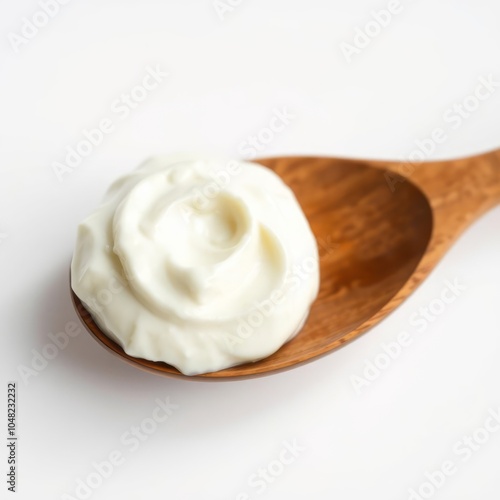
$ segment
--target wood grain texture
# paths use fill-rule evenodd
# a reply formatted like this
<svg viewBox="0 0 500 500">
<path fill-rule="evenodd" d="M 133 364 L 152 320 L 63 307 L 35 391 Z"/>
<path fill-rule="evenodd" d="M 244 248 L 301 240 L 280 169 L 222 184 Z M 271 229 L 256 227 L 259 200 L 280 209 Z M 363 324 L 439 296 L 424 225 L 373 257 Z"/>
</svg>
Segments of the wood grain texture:
<svg viewBox="0 0 500 500">
<path fill-rule="evenodd" d="M 465 159 L 414 165 L 406 163 L 310 157 L 286 157 L 255 160 L 278 173 L 294 192 L 308 219 L 319 244 L 321 280 L 320 292 L 302 332 L 273 355 L 260 361 L 194 377 L 186 377 L 169 365 L 131 357 L 101 331 L 75 294 L 71 291 L 76 311 L 91 334 L 106 347 L 130 363 L 151 372 L 197 380 L 226 380 L 263 375 L 287 369 L 326 354 L 361 335 L 395 309 L 426 277 L 465 228 L 486 211 L 500 202 L 500 150 Z"/>
</svg>

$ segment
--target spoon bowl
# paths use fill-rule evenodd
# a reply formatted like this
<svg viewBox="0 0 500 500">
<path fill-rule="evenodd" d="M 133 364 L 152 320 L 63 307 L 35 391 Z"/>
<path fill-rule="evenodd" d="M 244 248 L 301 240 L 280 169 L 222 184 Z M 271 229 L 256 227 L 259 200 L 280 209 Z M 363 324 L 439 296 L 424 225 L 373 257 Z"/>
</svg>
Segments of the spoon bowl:
<svg viewBox="0 0 500 500">
<path fill-rule="evenodd" d="M 460 160 L 412 164 L 406 163 L 310 157 L 286 157 L 255 160 L 277 172 L 294 192 L 318 241 L 321 279 L 319 295 L 312 307 L 307 322 L 297 336 L 272 355 L 259 361 L 189 378 L 170 365 L 128 356 L 120 346 L 103 333 L 75 294 L 71 292 L 76 311 L 89 332 L 104 346 L 131 364 L 156 374 L 200 380 L 238 379 L 269 374 L 296 366 L 325 354 L 358 337 L 389 314 L 423 281 L 453 242 L 469 224 L 487 210 L 500 202 L 500 151 Z"/>
</svg>

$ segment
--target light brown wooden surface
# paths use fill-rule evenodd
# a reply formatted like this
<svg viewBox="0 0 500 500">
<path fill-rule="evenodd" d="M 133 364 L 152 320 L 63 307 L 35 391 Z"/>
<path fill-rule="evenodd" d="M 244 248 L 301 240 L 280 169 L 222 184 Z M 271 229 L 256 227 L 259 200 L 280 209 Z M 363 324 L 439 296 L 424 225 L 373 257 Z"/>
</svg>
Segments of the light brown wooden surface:
<svg viewBox="0 0 500 500">
<path fill-rule="evenodd" d="M 289 157 L 255 160 L 277 172 L 295 193 L 309 221 L 320 247 L 321 288 L 308 320 L 300 333 L 273 355 L 263 360 L 212 373 L 189 378 L 199 380 L 222 380 L 263 375 L 292 367 L 325 354 L 358 337 L 390 313 L 421 283 L 464 229 L 486 211 L 500 202 L 500 150 L 475 157 L 451 161 L 423 163 L 418 165 L 390 162 L 307 157 Z M 119 346 L 100 331 L 75 294 L 71 291 L 76 310 L 89 332 L 106 347 L 129 362 L 143 369 L 168 376 L 184 376 L 171 366 L 127 356 Z"/>
</svg>

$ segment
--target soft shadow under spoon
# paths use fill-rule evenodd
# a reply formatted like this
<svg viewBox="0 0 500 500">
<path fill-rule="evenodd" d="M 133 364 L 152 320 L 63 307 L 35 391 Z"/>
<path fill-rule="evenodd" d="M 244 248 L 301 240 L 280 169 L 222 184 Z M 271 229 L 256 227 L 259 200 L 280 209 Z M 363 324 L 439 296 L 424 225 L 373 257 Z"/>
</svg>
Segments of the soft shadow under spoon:
<svg viewBox="0 0 500 500">
<path fill-rule="evenodd" d="M 421 283 L 464 229 L 486 211 L 500 202 L 500 150 L 460 160 L 414 164 L 390 162 L 311 157 L 286 157 L 255 160 L 279 174 L 295 193 L 317 238 L 320 252 L 321 286 L 318 298 L 302 331 L 273 355 L 260 361 L 194 377 L 186 377 L 170 365 L 131 357 L 101 331 L 72 290 L 72 297 L 77 313 L 91 334 L 106 347 L 133 365 L 154 373 L 198 380 L 234 379 L 268 374 L 293 367 L 327 353 L 356 338 L 390 313 Z"/>
</svg>

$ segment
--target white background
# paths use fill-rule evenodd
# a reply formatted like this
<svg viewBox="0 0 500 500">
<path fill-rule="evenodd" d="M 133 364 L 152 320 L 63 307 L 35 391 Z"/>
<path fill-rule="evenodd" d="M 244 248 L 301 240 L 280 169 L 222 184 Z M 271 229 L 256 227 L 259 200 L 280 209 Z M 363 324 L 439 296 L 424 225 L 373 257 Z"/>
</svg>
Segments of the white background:
<svg viewBox="0 0 500 500">
<path fill-rule="evenodd" d="M 0 222 L 2 415 L 6 414 L 6 382 L 18 380 L 18 445 L 19 467 L 17 498 L 46 500 L 74 496 L 78 478 L 84 479 L 115 449 L 126 459 L 92 494 L 91 499 L 236 499 L 241 492 L 252 498 L 289 499 L 405 499 L 426 480 L 424 473 L 437 470 L 446 459 L 455 462 L 457 470 L 431 498 L 499 500 L 500 432 L 491 437 L 466 463 L 453 450 L 454 444 L 483 425 L 490 409 L 499 409 L 500 351 L 500 208 L 494 209 L 468 230 L 415 294 L 381 324 L 350 345 L 306 366 L 266 378 L 228 383 L 203 383 L 157 377 L 129 366 L 103 349 L 84 331 L 25 384 L 18 371 L 20 364 L 30 368 L 34 349 L 39 351 L 70 321 L 77 321 L 69 297 L 68 270 L 78 222 L 96 206 L 110 182 L 152 154 L 200 150 L 239 157 L 242 140 L 266 126 L 275 108 L 286 107 L 296 118 L 261 151 L 261 156 L 296 153 L 356 157 L 403 159 L 436 127 L 446 128 L 448 139 L 431 154 L 431 158 L 450 158 L 500 147 L 500 89 L 454 131 L 442 115 L 473 92 L 480 77 L 494 74 L 499 82 L 500 4 L 492 0 L 402 0 L 403 10 L 348 64 L 339 44 L 353 41 L 356 27 L 362 28 L 387 1 L 244 0 L 221 20 L 211 1 L 71 1 L 16 52 L 8 36 L 20 34 L 25 15 L 30 19 L 40 9 L 35 1 L 3 1 L 0 24 Z M 82 138 L 82 129 L 95 127 L 104 116 L 112 119 L 117 128 L 77 167 L 59 182 L 51 166 Z M 415 340 L 377 379 L 357 394 L 350 378 L 363 375 L 365 359 L 372 360 L 404 330 Z M 168 70 L 169 75 L 124 121 L 109 106 L 143 79 L 147 65 Z M 468 288 L 422 333 L 408 322 L 413 314 L 439 296 L 446 279 L 457 279 Z M 151 415 L 158 397 L 180 406 L 134 453 L 119 437 Z M 286 440 L 306 448 L 297 457 L 278 474 L 262 493 L 248 482 L 252 475 L 277 460 Z M 7 453 L 2 436 L 0 497 L 10 498 L 5 480 Z M 0 435 L 6 435 L 6 418 L 2 416 Z"/>
</svg>

